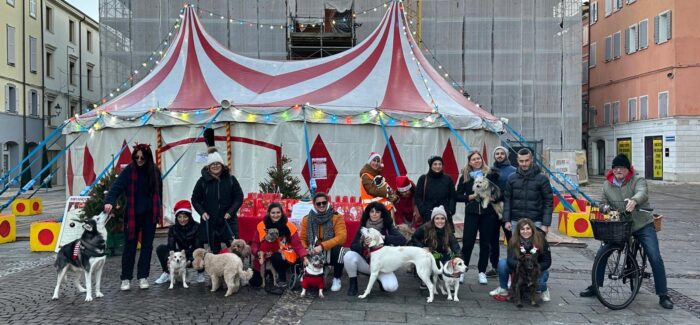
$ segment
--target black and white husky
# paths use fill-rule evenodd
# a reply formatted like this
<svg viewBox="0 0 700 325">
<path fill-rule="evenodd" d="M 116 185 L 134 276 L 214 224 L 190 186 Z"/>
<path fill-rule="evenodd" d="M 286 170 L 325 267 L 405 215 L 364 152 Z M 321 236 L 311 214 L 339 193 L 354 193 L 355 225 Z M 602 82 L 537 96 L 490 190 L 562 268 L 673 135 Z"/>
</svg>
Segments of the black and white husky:
<svg viewBox="0 0 700 325">
<path fill-rule="evenodd" d="M 60 286 L 68 270 L 72 271 L 76 273 L 75 284 L 80 292 L 87 292 L 85 301 L 92 301 L 91 281 L 94 275 L 95 279 L 95 298 L 104 297 L 100 290 L 102 270 L 105 263 L 105 240 L 101 233 L 97 230 L 97 222 L 93 219 L 89 219 L 83 225 L 84 230 L 81 238 L 67 244 L 62 247 L 59 251 L 56 258 L 55 265 L 57 269 L 57 282 L 52 299 L 58 299 Z M 85 274 L 85 282 L 87 289 L 82 286 L 80 282 L 80 274 L 81 271 Z M 101 215 L 95 218 L 103 217 Z"/>
</svg>

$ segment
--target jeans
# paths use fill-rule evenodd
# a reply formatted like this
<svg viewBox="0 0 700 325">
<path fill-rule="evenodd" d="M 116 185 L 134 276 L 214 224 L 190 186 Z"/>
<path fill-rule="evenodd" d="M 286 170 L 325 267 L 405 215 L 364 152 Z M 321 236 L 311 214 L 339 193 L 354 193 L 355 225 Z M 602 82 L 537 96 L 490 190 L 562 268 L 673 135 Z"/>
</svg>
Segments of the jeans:
<svg viewBox="0 0 700 325">
<path fill-rule="evenodd" d="M 500 287 L 504 289 L 508 289 L 508 279 L 511 274 L 514 270 L 511 269 L 508 264 L 506 259 L 501 259 L 498 264 L 498 268 L 499 282 Z M 538 289 L 539 292 L 543 292 L 547 290 L 547 283 L 549 276 L 549 271 L 545 270 L 540 273 Z"/>
<path fill-rule="evenodd" d="M 499 260 L 500 252 L 500 230 L 503 229 L 506 241 L 510 241 L 511 236 L 512 232 L 506 229 L 505 226 L 506 223 L 502 221 L 499 221 L 499 226 L 495 228 L 493 236 L 491 237 L 490 246 L 490 261 L 494 270 L 497 270 Z"/>
<path fill-rule="evenodd" d="M 668 294 L 667 287 L 665 268 L 661 255 L 658 243 L 658 239 L 656 233 L 653 223 L 650 223 L 636 231 L 632 234 L 639 242 L 645 251 L 652 270 L 654 281 L 656 294 L 660 296 Z M 596 271 L 596 276 L 598 284 L 602 284 L 604 279 L 604 271 L 607 261 L 601 261 L 597 270 Z M 602 245 L 596 254 L 600 254 L 607 245 Z"/>
</svg>

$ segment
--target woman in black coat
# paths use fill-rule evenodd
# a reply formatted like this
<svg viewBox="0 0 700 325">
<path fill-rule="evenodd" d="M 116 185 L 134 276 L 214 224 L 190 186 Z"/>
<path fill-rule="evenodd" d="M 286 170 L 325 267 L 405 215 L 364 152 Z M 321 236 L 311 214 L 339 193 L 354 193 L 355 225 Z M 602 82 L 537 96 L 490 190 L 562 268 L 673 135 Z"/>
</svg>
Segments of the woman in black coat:
<svg viewBox="0 0 700 325">
<path fill-rule="evenodd" d="M 174 205 L 175 220 L 175 224 L 171 226 L 168 232 L 167 244 L 160 245 L 156 248 L 156 252 L 163 271 L 161 275 L 154 283 L 161 284 L 170 281 L 170 277 L 168 265 L 168 260 L 170 251 L 179 252 L 185 250 L 188 267 L 190 267 L 193 260 L 193 251 L 198 248 L 202 247 L 199 236 L 199 224 L 195 222 L 191 215 L 192 207 L 189 201 L 185 200 L 180 200 Z M 204 282 L 203 270 L 197 274 L 195 281 L 200 283 Z"/>
<path fill-rule="evenodd" d="M 434 208 L 442 206 L 446 209 L 448 223 L 453 233 L 455 228 L 452 216 L 454 215 L 456 203 L 455 198 L 455 185 L 453 179 L 448 175 L 444 174 L 443 169 L 443 159 L 439 156 L 433 156 L 428 161 L 430 168 L 427 174 L 420 176 L 417 182 L 414 195 L 414 200 L 422 218 L 425 221 L 430 220 L 431 213 Z"/>
</svg>

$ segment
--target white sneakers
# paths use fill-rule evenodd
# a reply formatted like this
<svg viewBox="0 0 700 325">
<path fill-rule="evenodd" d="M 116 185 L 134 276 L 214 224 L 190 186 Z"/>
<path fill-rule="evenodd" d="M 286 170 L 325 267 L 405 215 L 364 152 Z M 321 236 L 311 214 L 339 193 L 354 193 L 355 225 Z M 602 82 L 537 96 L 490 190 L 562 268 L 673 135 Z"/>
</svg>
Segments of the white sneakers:
<svg viewBox="0 0 700 325">
<path fill-rule="evenodd" d="M 120 290 L 125 291 L 130 290 L 130 280 L 122 280 L 121 283 Z"/>
<path fill-rule="evenodd" d="M 149 288 L 149 284 L 146 278 L 143 278 L 139 279 L 139 285 L 140 289 L 147 289 Z"/>
<path fill-rule="evenodd" d="M 155 280 L 155 283 L 158 284 L 162 284 L 170 281 L 170 276 L 168 273 L 164 272 L 163 272 L 158 279 Z"/>
<path fill-rule="evenodd" d="M 482 285 L 486 285 L 488 283 L 486 275 L 484 272 L 481 272 L 478 274 L 479 282 Z"/>
<path fill-rule="evenodd" d="M 489 295 L 492 296 L 500 295 L 501 296 L 507 296 L 508 294 L 508 290 L 500 287 L 500 286 L 495 289 L 489 292 Z"/>
<path fill-rule="evenodd" d="M 195 276 L 195 282 L 200 283 L 204 283 L 206 281 L 205 277 L 204 272 L 197 272 L 197 274 Z"/>
<path fill-rule="evenodd" d="M 541 299 L 545 302 L 549 302 L 551 300 L 550 293 L 549 289 L 548 289 L 541 293 Z"/>
<path fill-rule="evenodd" d="M 338 278 L 334 278 L 332 283 L 331 290 L 331 291 L 335 292 L 340 291 L 341 287 L 341 280 Z"/>
</svg>

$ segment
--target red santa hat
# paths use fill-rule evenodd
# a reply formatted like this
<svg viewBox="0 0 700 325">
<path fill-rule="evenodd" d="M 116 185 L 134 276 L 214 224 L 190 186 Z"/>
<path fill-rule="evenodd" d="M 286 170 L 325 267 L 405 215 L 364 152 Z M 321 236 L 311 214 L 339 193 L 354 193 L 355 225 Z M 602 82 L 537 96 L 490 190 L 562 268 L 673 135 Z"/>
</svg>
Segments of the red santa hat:
<svg viewBox="0 0 700 325">
<path fill-rule="evenodd" d="M 191 203 L 187 200 L 181 200 L 176 203 L 174 207 L 174 211 L 175 215 L 176 215 L 181 212 L 185 212 L 189 214 L 193 213 L 192 212 L 192 207 Z"/>
<path fill-rule="evenodd" d="M 397 190 L 399 193 L 404 192 L 406 192 L 410 190 L 412 186 L 412 182 L 410 180 L 407 176 L 398 176 L 396 179 L 396 184 Z"/>
<path fill-rule="evenodd" d="M 373 151 L 373 152 L 370 153 L 367 162 L 368 164 L 372 162 L 371 161 L 378 158 L 380 161 L 381 163 L 381 155 L 378 153 Z"/>
</svg>

